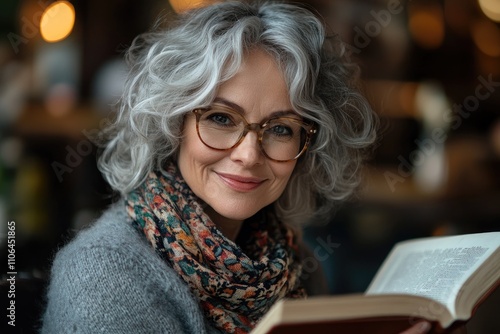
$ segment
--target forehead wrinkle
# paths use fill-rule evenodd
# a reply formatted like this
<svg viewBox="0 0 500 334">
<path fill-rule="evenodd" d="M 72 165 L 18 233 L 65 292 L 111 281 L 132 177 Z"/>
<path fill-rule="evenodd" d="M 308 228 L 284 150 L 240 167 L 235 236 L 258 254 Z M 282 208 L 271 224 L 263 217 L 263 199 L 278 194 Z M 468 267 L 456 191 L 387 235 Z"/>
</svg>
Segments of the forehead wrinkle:
<svg viewBox="0 0 500 334">
<path fill-rule="evenodd" d="M 230 101 L 224 98 L 220 97 L 216 97 L 214 100 L 214 103 L 222 104 L 227 107 L 243 115 L 249 113 L 242 107 L 236 103 Z M 298 116 L 298 115 L 295 111 L 291 109 L 286 109 L 288 110 L 280 110 L 274 111 L 269 114 L 267 118 L 280 117 L 294 116 Z"/>
</svg>

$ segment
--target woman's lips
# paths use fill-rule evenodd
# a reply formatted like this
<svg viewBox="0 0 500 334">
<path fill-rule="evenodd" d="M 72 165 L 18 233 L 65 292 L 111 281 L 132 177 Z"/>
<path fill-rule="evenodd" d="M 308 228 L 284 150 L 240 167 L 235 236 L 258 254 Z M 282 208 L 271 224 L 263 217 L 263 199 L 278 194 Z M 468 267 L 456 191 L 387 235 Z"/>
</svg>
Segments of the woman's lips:
<svg viewBox="0 0 500 334">
<path fill-rule="evenodd" d="M 216 173 L 224 182 L 227 185 L 231 188 L 237 191 L 241 191 L 245 192 L 247 191 L 251 191 L 259 187 L 265 180 L 260 178 L 250 177 L 245 177 L 237 175 L 222 173 Z"/>
</svg>

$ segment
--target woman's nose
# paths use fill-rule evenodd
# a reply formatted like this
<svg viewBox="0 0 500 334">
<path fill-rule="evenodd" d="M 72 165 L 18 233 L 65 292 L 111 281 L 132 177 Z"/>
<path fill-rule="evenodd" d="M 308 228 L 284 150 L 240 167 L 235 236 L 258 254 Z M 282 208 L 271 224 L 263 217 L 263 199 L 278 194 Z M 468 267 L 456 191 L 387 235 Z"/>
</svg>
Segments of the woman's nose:
<svg viewBox="0 0 500 334">
<path fill-rule="evenodd" d="M 258 134 L 253 131 L 249 131 L 245 136 L 242 141 L 237 147 L 233 148 L 231 154 L 231 158 L 233 161 L 237 161 L 248 167 L 257 164 L 263 164 L 265 157 L 260 147 L 258 139 Z"/>
</svg>

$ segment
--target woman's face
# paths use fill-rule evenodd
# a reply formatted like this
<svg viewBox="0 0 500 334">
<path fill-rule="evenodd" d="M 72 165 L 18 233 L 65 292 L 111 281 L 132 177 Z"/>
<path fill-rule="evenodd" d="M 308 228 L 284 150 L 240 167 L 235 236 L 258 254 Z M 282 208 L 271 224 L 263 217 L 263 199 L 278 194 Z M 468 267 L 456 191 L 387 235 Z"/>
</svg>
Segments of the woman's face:
<svg viewBox="0 0 500 334">
<path fill-rule="evenodd" d="M 256 132 L 249 132 L 237 147 L 224 151 L 214 150 L 202 143 L 197 134 L 195 115 L 188 115 L 184 121 L 183 138 L 179 149 L 178 165 L 185 180 L 195 194 L 210 206 L 205 210 L 215 222 L 240 222 L 250 217 L 264 207 L 277 200 L 284 190 L 297 161 L 283 162 L 275 162 L 265 157 L 260 149 Z M 286 85 L 281 72 L 273 59 L 262 50 L 255 50 L 249 53 L 238 73 L 219 87 L 216 98 L 218 102 L 242 113 L 249 123 L 259 123 L 278 112 L 293 112 Z"/>
</svg>

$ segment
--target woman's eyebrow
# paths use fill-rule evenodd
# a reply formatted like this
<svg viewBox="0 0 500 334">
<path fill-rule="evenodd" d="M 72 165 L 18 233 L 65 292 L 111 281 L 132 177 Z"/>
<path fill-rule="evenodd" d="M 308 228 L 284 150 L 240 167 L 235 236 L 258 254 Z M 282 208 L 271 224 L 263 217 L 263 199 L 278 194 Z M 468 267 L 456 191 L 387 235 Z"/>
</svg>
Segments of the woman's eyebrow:
<svg viewBox="0 0 500 334">
<path fill-rule="evenodd" d="M 221 97 L 217 97 L 214 99 L 214 103 L 217 103 L 222 104 L 226 106 L 243 115 L 245 114 L 245 110 L 242 107 L 235 103 L 227 100 Z M 291 110 L 282 110 L 280 111 L 276 111 L 271 113 L 268 118 L 278 117 L 291 116 L 299 116 L 295 111 Z"/>
<path fill-rule="evenodd" d="M 229 108 L 234 110 L 243 115 L 245 112 L 243 108 L 237 104 L 233 102 L 227 100 L 221 97 L 217 97 L 214 99 L 214 103 L 217 103 L 222 104 Z"/>
</svg>

